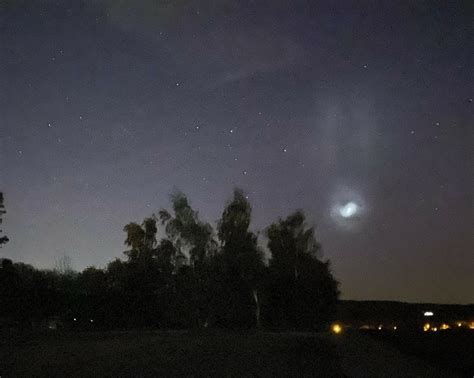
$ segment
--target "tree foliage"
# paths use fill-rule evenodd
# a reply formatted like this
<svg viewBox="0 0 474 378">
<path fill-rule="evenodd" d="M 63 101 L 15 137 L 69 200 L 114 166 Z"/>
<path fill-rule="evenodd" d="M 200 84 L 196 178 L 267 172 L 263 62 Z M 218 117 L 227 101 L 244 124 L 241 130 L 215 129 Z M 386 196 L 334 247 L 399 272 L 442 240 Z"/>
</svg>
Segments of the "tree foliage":
<svg viewBox="0 0 474 378">
<path fill-rule="evenodd" d="M 257 235 L 249 230 L 251 219 L 251 207 L 242 190 L 236 189 L 232 199 L 227 205 L 218 224 L 218 234 L 221 245 L 220 253 L 216 260 L 216 269 L 214 274 L 218 279 L 217 293 L 216 297 L 223 301 L 219 305 L 220 311 L 216 311 L 221 324 L 235 326 L 251 325 L 260 327 L 261 323 L 260 319 L 261 309 L 259 289 L 261 285 L 264 271 L 263 256 L 257 242 Z"/>
<path fill-rule="evenodd" d="M 280 219 L 268 227 L 266 231 L 271 257 L 269 264 L 269 271 L 270 277 L 268 290 L 271 307 L 276 310 L 269 315 L 269 320 L 274 326 L 288 328 L 314 328 L 323 323 L 334 313 L 338 295 L 338 284 L 331 275 L 329 261 L 324 262 L 318 259 L 321 248 L 314 235 L 314 228 L 307 225 L 304 213 L 300 210 L 284 219 Z"/>
</svg>

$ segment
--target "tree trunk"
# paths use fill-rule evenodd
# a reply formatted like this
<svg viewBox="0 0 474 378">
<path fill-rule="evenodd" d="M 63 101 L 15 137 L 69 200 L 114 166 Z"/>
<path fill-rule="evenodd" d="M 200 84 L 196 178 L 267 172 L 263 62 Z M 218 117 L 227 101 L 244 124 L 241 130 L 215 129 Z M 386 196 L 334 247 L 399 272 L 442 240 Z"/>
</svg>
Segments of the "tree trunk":
<svg viewBox="0 0 474 378">
<path fill-rule="evenodd" d="M 257 290 L 253 290 L 253 295 L 256 306 L 256 310 L 255 314 L 256 318 L 256 324 L 257 328 L 259 328 L 261 327 L 260 310 L 260 304 L 258 298 L 258 292 Z"/>
</svg>

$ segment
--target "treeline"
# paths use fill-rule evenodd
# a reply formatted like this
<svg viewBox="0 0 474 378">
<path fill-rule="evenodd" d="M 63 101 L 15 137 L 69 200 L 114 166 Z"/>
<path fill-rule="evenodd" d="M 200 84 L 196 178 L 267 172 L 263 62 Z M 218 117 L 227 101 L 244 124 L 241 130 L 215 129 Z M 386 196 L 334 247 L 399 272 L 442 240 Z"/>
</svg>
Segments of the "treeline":
<svg viewBox="0 0 474 378">
<path fill-rule="evenodd" d="M 58 317 L 69 326 L 90 326 L 108 328 L 151 327 L 169 328 L 218 327 L 233 328 L 262 327 L 278 329 L 315 329 L 326 323 L 334 314 L 339 293 L 338 284 L 330 272 L 329 262 L 318 259 L 321 248 L 314 235 L 314 230 L 306 224 L 304 213 L 299 211 L 270 225 L 265 231 L 271 256 L 266 262 L 258 243 L 258 236 L 249 229 L 251 218 L 251 206 L 242 191 L 235 190 L 232 198 L 225 208 L 216 230 L 200 219 L 184 194 L 178 192 L 172 196 L 172 211 L 162 210 L 140 223 L 129 223 L 124 228 L 126 235 L 126 260 L 117 259 L 109 263 L 105 269 L 90 267 L 77 274 L 66 267 L 53 271 L 38 270 L 28 265 L 3 259 L 0 271 L 0 319 L 12 321 L 22 325 L 31 325 L 54 316 Z M 157 234 L 164 236 L 158 240 Z"/>
</svg>

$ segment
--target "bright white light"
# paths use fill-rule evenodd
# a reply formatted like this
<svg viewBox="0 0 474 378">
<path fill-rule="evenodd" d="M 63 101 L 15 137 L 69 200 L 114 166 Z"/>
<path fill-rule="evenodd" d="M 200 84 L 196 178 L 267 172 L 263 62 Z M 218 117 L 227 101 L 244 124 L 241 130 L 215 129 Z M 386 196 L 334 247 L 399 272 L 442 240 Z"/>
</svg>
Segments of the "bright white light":
<svg viewBox="0 0 474 378">
<path fill-rule="evenodd" d="M 340 215 L 344 218 L 350 218 L 356 214 L 359 208 L 357 204 L 351 201 L 344 205 L 345 206 L 340 207 L 339 211 Z"/>
<path fill-rule="evenodd" d="M 430 311 L 426 311 L 425 313 L 424 311 L 424 316 L 429 317 L 429 316 L 433 316 L 434 314 L 434 313 Z"/>
<path fill-rule="evenodd" d="M 337 186 L 330 201 L 331 202 L 330 215 L 334 222 L 342 229 L 348 231 L 354 231 L 359 230 L 361 226 L 364 222 L 369 211 L 368 205 L 361 194 L 356 189 L 345 186 Z"/>
</svg>

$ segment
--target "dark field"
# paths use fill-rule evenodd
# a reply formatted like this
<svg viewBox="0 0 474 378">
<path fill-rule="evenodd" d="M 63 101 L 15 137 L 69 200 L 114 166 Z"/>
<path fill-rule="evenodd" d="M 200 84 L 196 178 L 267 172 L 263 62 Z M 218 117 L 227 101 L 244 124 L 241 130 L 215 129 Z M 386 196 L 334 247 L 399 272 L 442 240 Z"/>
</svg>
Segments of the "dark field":
<svg viewBox="0 0 474 378">
<path fill-rule="evenodd" d="M 471 378 L 474 374 L 474 331 L 466 329 L 460 330 L 455 329 L 436 332 L 397 333 L 391 332 L 379 332 L 377 331 L 369 332 L 372 336 L 388 344 L 394 345 L 404 354 L 418 357 L 434 366 Z"/>
<path fill-rule="evenodd" d="M 474 370 L 472 357 L 474 332 L 444 332 L 425 334 L 346 332 L 339 335 L 327 335 L 323 334 L 250 332 L 244 333 L 211 331 L 206 333 L 150 331 L 105 332 L 82 332 L 72 333 L 53 332 L 49 333 L 2 335 L 0 343 L 0 377 L 34 376 L 55 377 L 83 376 L 118 377 L 179 376 L 246 376 L 273 377 L 277 376 L 356 377 L 471 377 Z"/>
<path fill-rule="evenodd" d="M 85 332 L 70 334 L 48 334 L 29 336 L 2 337 L 0 349 L 0 377 L 19 376 L 46 376 L 50 377 L 81 376 L 242 376 L 317 376 L 328 377 L 341 376 L 340 363 L 335 346 L 329 340 L 313 335 L 264 333 L 244 334 L 215 332 L 217 333 L 196 334 L 185 332 L 155 332 L 138 331 L 134 332 Z"/>
</svg>

